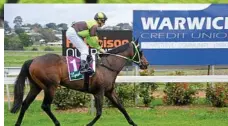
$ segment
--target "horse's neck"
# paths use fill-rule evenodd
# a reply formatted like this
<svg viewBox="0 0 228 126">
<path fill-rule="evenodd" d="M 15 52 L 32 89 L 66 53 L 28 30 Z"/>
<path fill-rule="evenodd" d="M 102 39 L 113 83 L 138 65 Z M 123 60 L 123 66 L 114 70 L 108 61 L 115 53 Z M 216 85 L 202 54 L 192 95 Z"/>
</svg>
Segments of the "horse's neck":
<svg viewBox="0 0 228 126">
<path fill-rule="evenodd" d="M 118 55 L 126 57 L 129 57 L 130 53 L 129 54 L 127 49 L 126 51 L 112 55 L 106 56 L 108 57 L 103 57 L 102 59 L 102 63 L 107 67 L 115 71 L 112 71 L 117 74 L 121 71 L 126 64 L 127 62 L 127 60 L 123 58 L 118 56 L 114 56 L 114 55 Z"/>
</svg>

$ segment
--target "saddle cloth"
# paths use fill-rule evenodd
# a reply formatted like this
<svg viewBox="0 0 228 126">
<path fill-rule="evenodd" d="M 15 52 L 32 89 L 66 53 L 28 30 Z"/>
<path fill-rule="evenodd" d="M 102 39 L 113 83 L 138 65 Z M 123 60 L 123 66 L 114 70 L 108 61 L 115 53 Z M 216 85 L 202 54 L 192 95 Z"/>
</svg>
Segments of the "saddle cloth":
<svg viewBox="0 0 228 126">
<path fill-rule="evenodd" d="M 80 65 L 80 61 L 81 59 L 77 57 L 70 56 L 66 56 L 68 70 L 69 78 L 70 81 L 79 80 L 80 80 L 84 79 L 84 75 L 80 73 L 80 69 L 79 71 Z M 94 73 L 90 75 L 90 77 L 94 75 L 95 71 L 95 60 L 94 59 L 90 65 L 90 66 L 94 71 Z"/>
</svg>

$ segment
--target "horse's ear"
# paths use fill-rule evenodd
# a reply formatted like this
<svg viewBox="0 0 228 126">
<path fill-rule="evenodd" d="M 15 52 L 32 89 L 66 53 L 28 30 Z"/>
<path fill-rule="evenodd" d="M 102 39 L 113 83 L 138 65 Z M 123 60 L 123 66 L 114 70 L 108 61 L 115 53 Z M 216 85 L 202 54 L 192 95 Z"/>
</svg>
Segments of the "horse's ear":
<svg viewBox="0 0 228 126">
<path fill-rule="evenodd" d="M 138 45 L 139 38 L 139 36 L 135 42 L 136 45 Z"/>
</svg>

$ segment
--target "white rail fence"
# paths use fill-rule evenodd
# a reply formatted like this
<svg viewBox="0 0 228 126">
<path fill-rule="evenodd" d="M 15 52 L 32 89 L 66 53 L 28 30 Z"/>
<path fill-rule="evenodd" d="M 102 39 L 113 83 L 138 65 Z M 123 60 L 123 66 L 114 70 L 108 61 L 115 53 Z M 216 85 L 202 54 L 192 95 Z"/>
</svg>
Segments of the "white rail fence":
<svg viewBox="0 0 228 126">
<path fill-rule="evenodd" d="M 194 75 L 195 76 L 191 76 L 187 75 L 189 76 L 118 76 L 116 80 L 117 83 L 126 82 L 130 83 L 145 82 L 228 82 L 228 75 L 202 75 L 198 76 Z M 14 82 L 16 78 L 15 76 L 19 74 L 21 68 L 19 67 L 5 67 L 4 72 L 5 72 L 4 83 L 6 86 L 8 101 L 8 106 L 10 109 L 10 96 L 8 84 L 14 84 Z M 94 112 L 93 103 L 93 98 L 92 96 L 91 107 L 91 111 Z"/>
<path fill-rule="evenodd" d="M 118 76 L 116 80 L 117 83 L 126 82 L 126 83 L 143 82 L 228 82 L 228 75 L 202 75 L 200 76 Z M 17 77 L 5 77 L 4 83 L 5 85 L 12 84 L 13 84 L 16 78 Z"/>
<path fill-rule="evenodd" d="M 186 75 L 188 76 L 184 75 L 186 76 L 118 76 L 116 80 L 117 84 L 119 82 L 127 82 L 131 83 L 136 82 L 228 82 L 228 75 Z M 4 70 L 5 75 L 4 79 L 4 83 L 5 85 L 9 84 L 13 84 L 16 78 L 15 75 L 16 77 L 19 73 L 21 68 L 19 67 L 5 67 Z M 12 77 L 13 76 L 15 77 Z"/>
</svg>

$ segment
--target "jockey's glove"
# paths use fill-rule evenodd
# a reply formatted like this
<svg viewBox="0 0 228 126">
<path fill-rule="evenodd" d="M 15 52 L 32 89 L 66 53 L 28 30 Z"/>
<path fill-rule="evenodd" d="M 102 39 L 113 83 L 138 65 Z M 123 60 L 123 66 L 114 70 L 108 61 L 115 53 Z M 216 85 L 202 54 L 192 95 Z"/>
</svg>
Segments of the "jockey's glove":
<svg viewBox="0 0 228 126">
<path fill-rule="evenodd" d="M 101 52 L 99 53 L 105 53 L 105 50 L 103 49 L 98 50 Z"/>
</svg>

